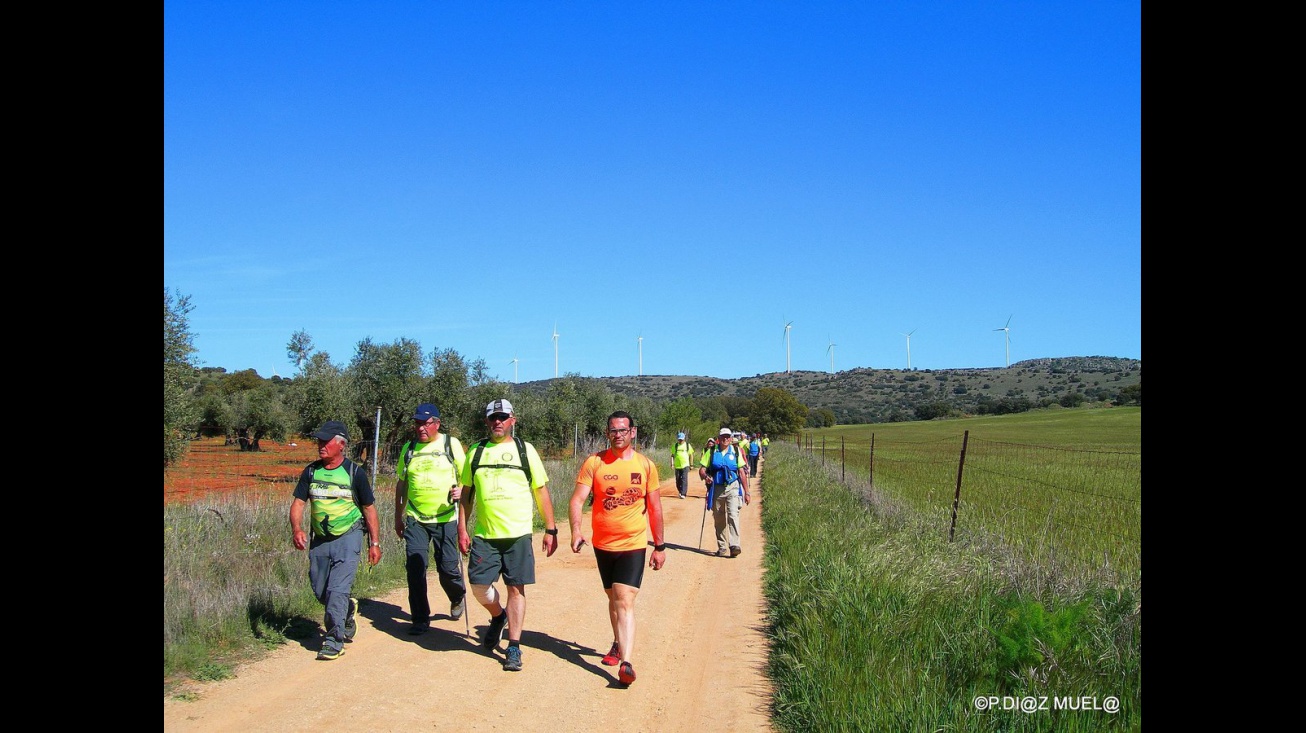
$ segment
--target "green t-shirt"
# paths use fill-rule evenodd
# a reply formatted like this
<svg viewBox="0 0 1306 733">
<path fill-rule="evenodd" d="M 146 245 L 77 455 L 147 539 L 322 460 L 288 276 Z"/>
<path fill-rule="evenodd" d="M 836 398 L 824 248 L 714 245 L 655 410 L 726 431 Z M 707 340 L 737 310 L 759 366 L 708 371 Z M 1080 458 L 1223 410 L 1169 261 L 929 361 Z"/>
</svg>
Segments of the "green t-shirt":
<svg viewBox="0 0 1306 733">
<path fill-rule="evenodd" d="M 317 536 L 339 536 L 344 534 L 362 519 L 361 511 L 355 502 L 352 487 L 352 478 L 346 463 L 342 464 L 333 469 L 319 468 L 313 471 L 311 482 L 308 487 L 312 532 Z"/>
<path fill-rule="evenodd" d="M 533 444 L 523 443 L 532 474 L 532 484 L 528 486 L 526 475 L 522 468 L 517 445 L 511 437 L 500 443 L 486 442 L 480 461 L 480 466 L 473 478 L 471 464 L 476 452 L 475 443 L 468 449 L 460 474 L 460 484 L 465 487 L 473 487 L 476 515 L 474 534 L 485 539 L 509 539 L 531 534 L 535 499 L 534 490 L 547 485 L 549 476 Z"/>
<path fill-rule="evenodd" d="M 407 443 L 396 468 L 396 476 L 407 483 L 407 503 L 405 514 L 423 523 L 433 523 L 457 520 L 456 503 L 448 501 L 450 489 L 459 483 L 459 474 L 465 458 L 463 447 L 458 439 L 441 433 L 428 443 L 412 442 L 413 453 L 410 461 L 407 456 Z M 449 453 L 445 453 L 446 437 L 449 441 Z"/>
<path fill-rule="evenodd" d="M 674 469 L 682 469 L 691 466 L 693 462 L 694 451 L 687 441 L 678 441 L 671 449 Z"/>
</svg>

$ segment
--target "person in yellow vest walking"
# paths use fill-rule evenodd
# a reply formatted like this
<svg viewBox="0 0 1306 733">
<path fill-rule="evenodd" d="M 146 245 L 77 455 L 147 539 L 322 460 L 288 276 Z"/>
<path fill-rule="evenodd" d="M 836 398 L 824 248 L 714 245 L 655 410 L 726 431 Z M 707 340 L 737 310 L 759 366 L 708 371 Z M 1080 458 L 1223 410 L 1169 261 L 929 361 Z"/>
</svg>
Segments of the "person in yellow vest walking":
<svg viewBox="0 0 1306 733">
<path fill-rule="evenodd" d="M 409 635 L 425 634 L 429 629 L 431 613 L 427 577 L 430 560 L 434 559 L 440 585 L 451 605 L 450 618 L 458 621 L 465 611 L 466 590 L 462 576 L 457 530 L 457 505 L 462 492 L 458 477 L 466 454 L 458 439 L 440 431 L 440 411 L 433 403 L 421 403 L 412 417 L 417 438 L 404 443 L 396 470 L 394 527 L 397 535 L 405 544 L 405 561 L 411 622 Z"/>
<path fill-rule="evenodd" d="M 492 616 L 480 643 L 489 652 L 497 648 L 506 629 L 508 642 L 503 663 L 504 671 L 521 671 L 523 660 L 520 646 L 526 611 L 526 586 L 536 583 L 535 558 L 532 546 L 533 505 L 539 509 L 545 526 L 542 548 L 547 558 L 556 552 L 558 539 L 546 469 L 535 447 L 512 434 L 516 419 L 512 404 L 506 399 L 496 399 L 487 405 L 485 422 L 491 436 L 470 446 L 459 477 L 463 490 L 459 505 L 458 538 L 461 552 L 470 553 L 467 579 L 474 597 Z M 508 591 L 502 601 L 495 585 L 501 576 Z M 470 532 L 466 522 L 475 506 L 476 525 Z"/>
<path fill-rule="evenodd" d="M 693 464 L 694 456 L 694 450 L 687 440 L 685 432 L 677 432 L 677 443 L 671 448 L 671 457 L 679 498 L 683 500 L 687 498 L 688 479 L 687 475 L 690 468 Z"/>
</svg>

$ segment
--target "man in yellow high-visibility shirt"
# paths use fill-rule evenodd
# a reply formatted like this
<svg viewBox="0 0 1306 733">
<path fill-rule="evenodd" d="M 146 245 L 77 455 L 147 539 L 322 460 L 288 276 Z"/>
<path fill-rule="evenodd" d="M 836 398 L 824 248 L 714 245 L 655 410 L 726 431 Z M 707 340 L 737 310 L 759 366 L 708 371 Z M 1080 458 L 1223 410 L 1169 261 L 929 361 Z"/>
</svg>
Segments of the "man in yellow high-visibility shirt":
<svg viewBox="0 0 1306 733">
<path fill-rule="evenodd" d="M 677 443 L 671 448 L 671 457 L 679 498 L 683 500 L 687 497 L 688 480 L 687 475 L 689 468 L 693 465 L 694 453 L 692 446 L 687 441 L 687 435 L 683 432 L 677 432 Z"/>
</svg>

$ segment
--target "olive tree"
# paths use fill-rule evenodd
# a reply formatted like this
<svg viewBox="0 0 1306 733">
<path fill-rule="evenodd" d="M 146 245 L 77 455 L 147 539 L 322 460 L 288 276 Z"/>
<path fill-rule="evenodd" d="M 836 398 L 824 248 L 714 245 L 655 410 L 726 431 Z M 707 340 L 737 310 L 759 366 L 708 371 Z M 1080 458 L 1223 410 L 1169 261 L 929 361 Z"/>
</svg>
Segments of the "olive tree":
<svg viewBox="0 0 1306 733">
<path fill-rule="evenodd" d="M 194 335 L 190 330 L 188 315 L 193 309 L 189 295 L 172 294 L 165 285 L 164 292 L 163 423 L 164 469 L 168 468 L 184 455 L 189 445 L 188 440 L 195 427 L 198 414 L 190 394 L 190 386 L 195 382 L 194 347 Z"/>
</svg>

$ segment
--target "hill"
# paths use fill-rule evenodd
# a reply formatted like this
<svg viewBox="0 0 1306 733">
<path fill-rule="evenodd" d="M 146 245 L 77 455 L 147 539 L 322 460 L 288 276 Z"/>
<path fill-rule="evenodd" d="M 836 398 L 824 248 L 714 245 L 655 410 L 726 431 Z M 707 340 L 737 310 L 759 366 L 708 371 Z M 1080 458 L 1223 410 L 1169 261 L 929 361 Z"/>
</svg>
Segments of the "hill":
<svg viewBox="0 0 1306 733">
<path fill-rule="evenodd" d="M 860 368 L 832 373 L 813 371 L 776 372 L 729 380 L 711 377 L 650 375 L 582 379 L 599 382 L 618 394 L 663 402 L 685 397 L 751 397 L 762 387 L 784 388 L 812 411 L 830 410 L 840 425 L 897 421 L 922 416 L 922 408 L 942 402 L 959 412 L 974 414 L 1016 411 L 1004 408 L 1026 401 L 1035 405 L 1077 393 L 1086 401 L 1118 401 L 1121 389 L 1141 384 L 1141 360 L 1113 357 L 1093 356 L 1031 359 L 1004 368 L 912 370 Z M 515 388 L 540 393 L 546 391 L 554 379 L 521 383 Z"/>
</svg>

